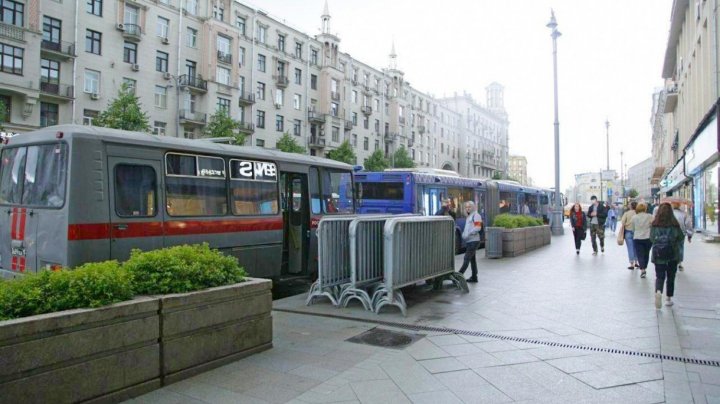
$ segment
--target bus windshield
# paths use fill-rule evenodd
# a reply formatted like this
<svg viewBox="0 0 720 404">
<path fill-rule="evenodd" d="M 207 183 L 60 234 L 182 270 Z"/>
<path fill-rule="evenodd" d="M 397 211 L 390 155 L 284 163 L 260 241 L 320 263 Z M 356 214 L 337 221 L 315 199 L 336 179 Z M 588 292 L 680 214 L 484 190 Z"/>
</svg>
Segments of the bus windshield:
<svg viewBox="0 0 720 404">
<path fill-rule="evenodd" d="M 19 205 L 43 207 L 60 207 L 64 204 L 66 188 L 67 144 L 47 144 L 23 147 L 7 148 L 2 149 L 0 168 L 0 203 Z"/>
<path fill-rule="evenodd" d="M 359 192 L 358 199 L 375 200 L 404 200 L 404 184 L 401 182 L 361 182 L 357 184 Z"/>
</svg>

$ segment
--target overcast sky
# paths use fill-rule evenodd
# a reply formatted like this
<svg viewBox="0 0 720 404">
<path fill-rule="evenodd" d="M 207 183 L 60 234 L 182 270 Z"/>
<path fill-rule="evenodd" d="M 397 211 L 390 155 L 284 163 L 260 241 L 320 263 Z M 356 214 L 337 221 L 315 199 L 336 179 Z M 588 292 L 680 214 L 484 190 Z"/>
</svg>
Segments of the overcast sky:
<svg viewBox="0 0 720 404">
<path fill-rule="evenodd" d="M 558 73 L 561 167 L 561 190 L 573 184 L 575 174 L 606 168 L 606 118 L 610 123 L 610 168 L 620 171 L 620 150 L 624 152 L 624 162 L 628 168 L 651 156 L 651 121 L 652 93 L 663 84 L 661 73 L 668 36 L 672 0 L 361 0 L 328 0 L 332 30 L 341 39 L 340 50 L 378 69 L 386 67 L 393 39 L 398 56 L 398 65 L 411 85 L 421 91 L 440 96 L 466 92 L 485 105 L 485 87 L 495 80 L 505 86 L 505 105 L 509 118 L 510 153 L 527 156 L 529 174 L 538 186 L 554 186 L 552 39 L 546 25 L 553 7 L 561 34 L 558 40 Z M 313 35 L 318 33 L 325 0 L 257 0 L 249 3 L 301 31 Z"/>
</svg>

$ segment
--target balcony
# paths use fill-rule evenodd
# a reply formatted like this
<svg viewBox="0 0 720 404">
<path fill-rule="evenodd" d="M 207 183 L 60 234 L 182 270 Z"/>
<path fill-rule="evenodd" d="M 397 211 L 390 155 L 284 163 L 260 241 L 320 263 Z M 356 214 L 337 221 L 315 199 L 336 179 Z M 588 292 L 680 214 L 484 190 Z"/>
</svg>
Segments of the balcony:
<svg viewBox="0 0 720 404">
<path fill-rule="evenodd" d="M 316 111 L 309 111 L 308 114 L 308 120 L 311 122 L 323 124 L 325 123 L 325 120 L 326 114 L 317 113 Z"/>
<path fill-rule="evenodd" d="M 347 131 L 353 130 L 352 129 L 354 125 L 352 121 L 346 121 L 348 120 L 344 121 L 344 129 Z"/>
<path fill-rule="evenodd" d="M 311 136 L 309 142 L 309 147 L 312 148 L 324 148 L 326 143 L 324 138 L 316 136 Z"/>
<path fill-rule="evenodd" d="M 123 30 L 123 38 L 129 41 L 136 42 L 141 42 L 142 28 L 140 25 L 134 24 L 125 23 L 122 24 Z"/>
<path fill-rule="evenodd" d="M 68 100 L 74 98 L 74 87 L 70 85 L 40 81 L 40 91 L 42 95 L 50 96 L 56 98 L 64 100 Z"/>
<path fill-rule="evenodd" d="M 205 113 L 193 112 L 187 109 L 183 109 L 179 111 L 179 120 L 182 125 L 195 126 L 204 126 L 207 122 L 207 114 Z"/>
<path fill-rule="evenodd" d="M 24 41 L 24 28 L 13 25 L 2 23 L 0 21 L 0 37 L 10 38 L 19 41 Z"/>
<path fill-rule="evenodd" d="M 239 98 L 239 105 L 241 106 L 245 105 L 243 106 L 251 105 L 255 103 L 255 94 L 251 93 L 243 92 L 241 92 Z"/>
<path fill-rule="evenodd" d="M 286 76 L 282 75 L 276 75 L 272 77 L 275 81 L 278 88 L 285 88 L 289 85 L 289 80 Z"/>
<path fill-rule="evenodd" d="M 207 92 L 207 81 L 203 79 L 199 76 L 185 75 L 181 75 L 178 79 L 178 85 L 188 87 L 191 91 L 200 92 Z"/>
<path fill-rule="evenodd" d="M 676 83 L 674 86 L 668 87 L 665 91 L 665 97 L 666 97 L 664 109 L 663 113 L 670 113 L 674 112 L 678 102 L 678 88 Z"/>
<path fill-rule="evenodd" d="M 224 63 L 227 64 L 232 64 L 232 54 L 228 53 L 225 53 L 221 51 L 217 51 L 217 58 L 218 62 Z"/>
<path fill-rule="evenodd" d="M 372 113 L 372 107 L 368 106 L 365 106 L 361 107 L 361 112 L 365 115 L 371 115 Z"/>
<path fill-rule="evenodd" d="M 338 92 L 331 92 L 331 99 L 334 101 L 340 101 L 340 93 Z"/>
<path fill-rule="evenodd" d="M 418 133 L 423 134 L 425 133 L 426 129 L 427 128 L 423 125 L 418 125 L 417 127 Z"/>
<path fill-rule="evenodd" d="M 58 56 L 66 60 L 71 58 L 76 57 L 75 48 L 75 44 L 70 42 L 62 41 L 53 41 L 41 40 L 41 54 L 44 56 L 50 55 L 54 56 Z"/>
<path fill-rule="evenodd" d="M 405 117 L 400 116 L 398 119 L 400 124 L 403 124 L 404 125 L 406 121 Z"/>
<path fill-rule="evenodd" d="M 251 123 L 241 122 L 238 127 L 239 132 L 245 134 L 250 134 L 254 133 L 255 129 L 255 125 Z"/>
</svg>

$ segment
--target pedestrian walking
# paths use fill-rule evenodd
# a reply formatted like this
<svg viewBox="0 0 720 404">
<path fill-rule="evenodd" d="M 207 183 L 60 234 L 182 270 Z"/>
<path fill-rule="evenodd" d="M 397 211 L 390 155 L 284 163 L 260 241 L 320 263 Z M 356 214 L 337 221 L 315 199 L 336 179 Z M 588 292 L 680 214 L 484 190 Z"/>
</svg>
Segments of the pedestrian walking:
<svg viewBox="0 0 720 404">
<path fill-rule="evenodd" d="M 590 222 L 591 236 L 591 242 L 593 250 L 593 255 L 597 255 L 598 249 L 596 237 L 599 241 L 601 252 L 604 252 L 604 227 L 607 216 L 607 212 L 603 204 L 598 201 L 597 197 L 594 195 L 590 197 L 592 203 L 588 209 L 587 216 Z"/>
<path fill-rule="evenodd" d="M 616 209 L 613 205 L 609 205 L 608 213 L 608 217 L 607 221 L 609 222 L 609 227 L 612 233 L 615 234 L 617 222 L 617 214 Z"/>
<path fill-rule="evenodd" d="M 467 279 L 467 282 L 472 283 L 478 283 L 478 277 L 477 279 L 478 272 L 476 258 L 476 251 L 479 245 L 480 239 L 480 234 L 484 228 L 482 218 L 477 212 L 475 203 L 471 201 L 467 201 L 464 206 L 467 214 L 465 225 L 463 230 L 462 237 L 466 244 L 466 251 L 464 256 L 463 263 L 459 271 L 462 274 L 464 274 L 469 264 L 471 265 L 472 273 L 471 277 Z"/>
<path fill-rule="evenodd" d="M 647 213 L 647 205 L 644 203 L 639 203 L 636 207 L 636 213 L 632 218 L 631 222 L 634 230 L 633 239 L 633 243 L 635 247 L 635 251 L 641 272 L 641 278 L 645 278 L 649 259 L 649 255 L 652 244 L 650 238 L 650 230 L 653 216 Z"/>
<path fill-rule="evenodd" d="M 691 217 L 687 213 L 680 209 L 680 202 L 674 202 L 671 204 L 673 211 L 674 217 L 678 222 L 682 232 L 684 236 L 679 249 L 678 266 L 678 270 L 684 271 L 683 260 L 684 262 L 684 244 L 685 236 L 687 236 L 688 243 L 690 243 L 692 238 L 693 232 L 693 227 Z"/>
<path fill-rule="evenodd" d="M 678 264 L 680 256 L 680 250 L 686 234 L 681 230 L 681 225 L 675 217 L 672 206 L 668 203 L 663 203 L 655 210 L 657 211 L 651 227 L 650 239 L 653 244 L 653 249 L 652 260 L 655 266 L 656 277 L 655 288 L 655 307 L 660 310 L 661 306 L 664 285 L 666 288 L 666 299 L 665 306 L 673 306 L 672 298 L 674 295 L 674 283 Z"/>
<path fill-rule="evenodd" d="M 576 254 L 579 255 L 582 242 L 586 237 L 587 227 L 587 217 L 583 211 L 580 203 L 575 203 L 572 208 L 570 212 L 570 221 L 573 232 L 576 251 Z"/>
<path fill-rule="evenodd" d="M 624 242 L 626 246 L 629 260 L 629 265 L 627 269 L 632 270 L 639 267 L 639 265 L 635 251 L 634 240 L 634 228 L 632 222 L 632 217 L 635 216 L 637 203 L 633 200 L 627 208 L 626 212 L 621 216 L 621 227 L 620 231 L 622 231 L 624 235 Z"/>
</svg>

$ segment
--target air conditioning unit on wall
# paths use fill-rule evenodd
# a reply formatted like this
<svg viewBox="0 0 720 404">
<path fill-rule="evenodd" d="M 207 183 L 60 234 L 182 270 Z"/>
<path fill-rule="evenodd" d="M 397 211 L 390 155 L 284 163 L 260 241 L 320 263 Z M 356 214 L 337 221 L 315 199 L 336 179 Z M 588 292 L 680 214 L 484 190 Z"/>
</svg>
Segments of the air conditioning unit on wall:
<svg viewBox="0 0 720 404">
<path fill-rule="evenodd" d="M 133 71 L 139 71 L 139 64 L 133 64 L 131 68 L 132 68 Z"/>
</svg>

